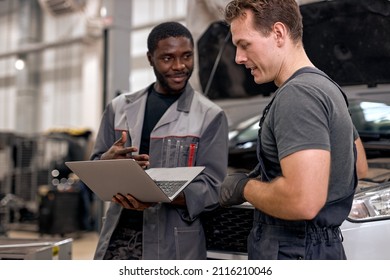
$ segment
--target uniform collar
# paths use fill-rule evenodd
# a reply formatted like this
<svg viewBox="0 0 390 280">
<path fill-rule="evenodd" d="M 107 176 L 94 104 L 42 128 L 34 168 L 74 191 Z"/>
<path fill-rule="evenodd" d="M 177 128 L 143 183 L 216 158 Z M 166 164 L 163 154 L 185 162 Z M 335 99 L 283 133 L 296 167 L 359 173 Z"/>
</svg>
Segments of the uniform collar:
<svg viewBox="0 0 390 280">
<path fill-rule="evenodd" d="M 194 94 L 194 91 L 192 87 L 188 82 L 187 84 L 184 91 L 179 98 L 177 102 L 178 102 L 177 109 L 178 111 L 189 112 L 193 98 Z M 125 94 L 126 103 L 128 104 L 133 103 L 140 98 L 145 97 L 148 93 L 153 88 L 154 84 L 154 83 L 148 86 L 148 87 L 133 93 Z"/>
</svg>

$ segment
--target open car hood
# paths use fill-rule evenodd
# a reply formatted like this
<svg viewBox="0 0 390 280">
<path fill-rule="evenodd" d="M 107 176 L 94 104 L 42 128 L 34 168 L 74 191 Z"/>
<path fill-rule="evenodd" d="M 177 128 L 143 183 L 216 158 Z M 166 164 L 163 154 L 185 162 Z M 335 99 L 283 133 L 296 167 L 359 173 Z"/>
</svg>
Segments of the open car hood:
<svg viewBox="0 0 390 280">
<path fill-rule="evenodd" d="M 303 18 L 303 41 L 305 49 L 312 62 L 342 86 L 359 85 L 365 85 L 372 87 L 378 84 L 390 84 L 390 0 L 337 0 L 329 1 L 307 0 L 298 0 Z M 261 84 L 255 84 L 249 70 L 242 65 L 237 65 L 234 60 L 236 50 L 228 36 L 230 32 L 228 25 L 221 21 L 212 23 L 197 42 L 199 59 L 199 78 L 203 91 L 212 99 L 237 98 L 255 96 L 260 94 L 268 95 L 277 89 L 273 83 Z M 214 64 L 218 65 L 214 75 L 212 71 Z M 222 54 L 219 61 L 218 55 Z"/>
<path fill-rule="evenodd" d="M 304 32 L 303 41 L 306 52 L 314 64 L 342 86 L 351 85 L 363 85 L 374 86 L 378 84 L 390 83 L 390 0 L 336 0 L 334 1 L 302 1 L 300 7 L 303 19 Z M 313 2 L 306 4 L 302 2 Z"/>
</svg>

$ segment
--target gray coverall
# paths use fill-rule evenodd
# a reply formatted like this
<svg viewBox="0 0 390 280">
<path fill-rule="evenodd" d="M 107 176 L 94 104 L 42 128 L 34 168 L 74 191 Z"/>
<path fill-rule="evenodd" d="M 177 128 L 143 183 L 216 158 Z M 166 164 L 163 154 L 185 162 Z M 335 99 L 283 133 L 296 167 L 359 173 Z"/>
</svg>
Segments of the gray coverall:
<svg viewBox="0 0 390 280">
<path fill-rule="evenodd" d="M 193 90 L 188 83 L 186 89 L 175 103 L 170 106 L 154 128 L 151 134 L 150 147 L 150 167 L 169 167 L 194 165 L 205 166 L 204 170 L 184 191 L 186 202 L 186 207 L 177 207 L 170 204 L 160 203 L 145 210 L 143 214 L 143 259 L 206 259 L 206 245 L 204 231 L 199 216 L 202 212 L 215 209 L 218 205 L 219 187 L 227 172 L 228 146 L 228 126 L 226 116 L 222 109 L 201 94 Z M 149 87 L 134 93 L 125 93 L 113 99 L 104 112 L 91 159 L 99 159 L 102 153 L 106 152 L 121 135 L 121 131 L 128 130 L 130 137 L 129 145 L 140 147 L 143 122 L 148 92 Z M 110 239 L 117 224 L 123 208 L 115 203 L 110 203 L 101 232 L 94 258 L 99 259 L 103 258 L 109 244 Z"/>
</svg>

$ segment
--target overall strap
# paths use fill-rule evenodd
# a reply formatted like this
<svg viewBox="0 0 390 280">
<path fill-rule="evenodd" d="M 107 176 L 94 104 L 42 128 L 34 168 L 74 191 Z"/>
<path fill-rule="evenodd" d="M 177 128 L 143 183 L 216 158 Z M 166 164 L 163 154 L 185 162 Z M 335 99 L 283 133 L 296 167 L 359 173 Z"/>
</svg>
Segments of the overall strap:
<svg viewBox="0 0 390 280">
<path fill-rule="evenodd" d="M 296 72 L 294 74 L 290 79 L 291 79 L 299 75 L 300 74 L 307 73 L 311 73 L 320 75 L 326 78 L 331 81 L 334 85 L 336 85 L 342 94 L 348 108 L 349 105 L 348 100 L 346 95 L 340 86 L 332 79 L 326 74 L 322 71 L 316 68 L 310 67 L 305 67 L 300 69 Z"/>
</svg>

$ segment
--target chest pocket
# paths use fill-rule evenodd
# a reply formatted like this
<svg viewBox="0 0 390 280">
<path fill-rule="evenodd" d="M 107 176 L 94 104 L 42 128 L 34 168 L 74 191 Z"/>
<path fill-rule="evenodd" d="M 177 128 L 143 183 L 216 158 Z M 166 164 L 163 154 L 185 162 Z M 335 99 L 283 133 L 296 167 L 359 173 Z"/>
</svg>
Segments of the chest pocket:
<svg viewBox="0 0 390 280">
<path fill-rule="evenodd" d="M 195 137 L 167 137 L 162 139 L 161 167 L 179 167 L 192 166 L 196 165 L 196 159 L 198 148 L 199 138 Z"/>
</svg>

